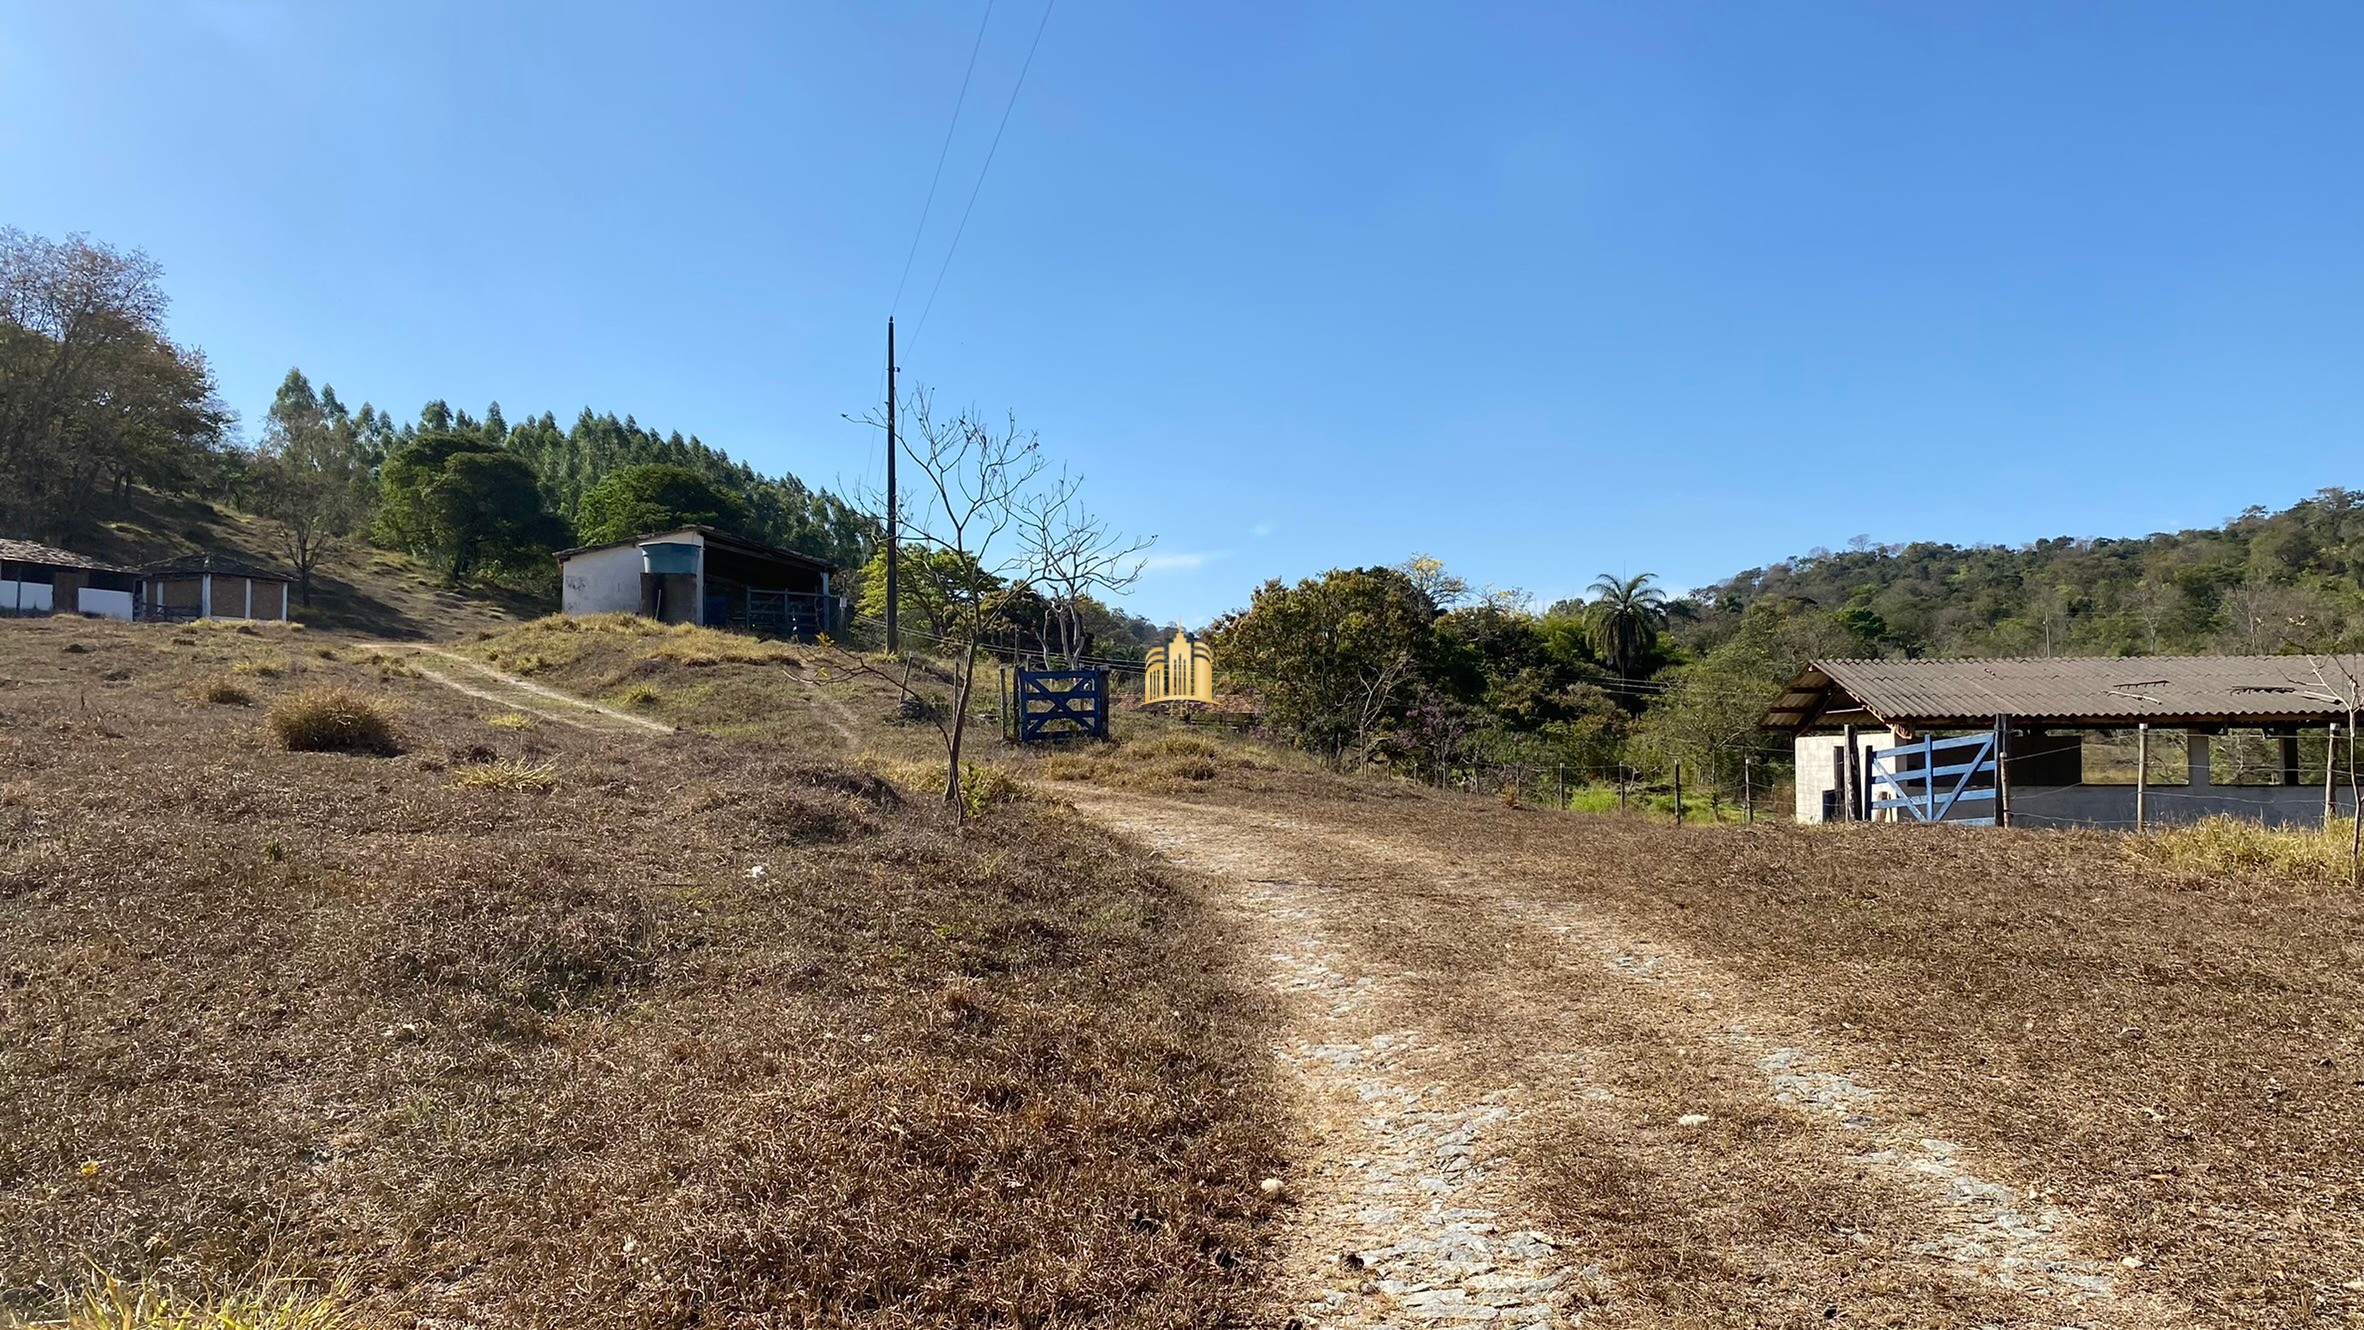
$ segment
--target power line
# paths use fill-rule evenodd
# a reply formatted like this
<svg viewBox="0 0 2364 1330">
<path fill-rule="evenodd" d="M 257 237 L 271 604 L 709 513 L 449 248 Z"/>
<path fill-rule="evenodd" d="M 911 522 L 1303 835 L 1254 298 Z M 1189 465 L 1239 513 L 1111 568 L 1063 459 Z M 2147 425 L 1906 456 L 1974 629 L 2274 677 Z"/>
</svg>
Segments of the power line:
<svg viewBox="0 0 2364 1330">
<path fill-rule="evenodd" d="M 925 226 L 965 101 L 965 97 L 990 19 L 992 0 L 988 0 L 956 99 L 954 110 L 931 179 L 923 206 L 890 309 L 897 309 L 924 232 Z"/>
<path fill-rule="evenodd" d="M 1001 140 L 1055 5 L 1055 0 L 1047 0 L 1045 10 L 1011 93 L 971 195 L 965 207 L 918 324 L 914 330 L 914 336 L 923 331 L 937 294 L 957 248 L 998 149 Z"/>
</svg>

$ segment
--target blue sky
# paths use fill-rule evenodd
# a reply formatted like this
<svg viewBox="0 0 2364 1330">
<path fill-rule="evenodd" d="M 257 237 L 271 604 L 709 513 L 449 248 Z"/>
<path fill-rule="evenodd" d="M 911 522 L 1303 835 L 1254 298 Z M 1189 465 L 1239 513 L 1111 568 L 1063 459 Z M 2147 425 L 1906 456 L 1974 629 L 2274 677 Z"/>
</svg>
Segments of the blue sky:
<svg viewBox="0 0 2364 1330">
<path fill-rule="evenodd" d="M 1034 425 L 1120 524 L 1160 538 L 1136 611 L 1195 623 L 1243 601 L 1260 580 L 1432 552 L 1473 580 L 1565 596 L 1606 568 L 1690 585 L 1853 536 L 1998 541 L 2178 528 L 2355 484 L 2364 326 L 2363 9 L 2353 5 L 1064 3 L 1053 12 L 989 176 L 924 327 L 925 298 L 1043 10 L 1030 0 L 998 0 L 900 316 L 906 380 Z M 877 474 L 874 436 L 845 422 L 879 395 L 882 333 L 984 4 L 282 4 L 0 0 L 0 223 L 145 248 L 166 266 L 177 335 L 206 348 L 233 405 L 253 419 L 289 365 L 407 416 L 429 397 L 569 417 L 584 404 L 699 435 L 764 468 L 848 486 Z"/>
</svg>

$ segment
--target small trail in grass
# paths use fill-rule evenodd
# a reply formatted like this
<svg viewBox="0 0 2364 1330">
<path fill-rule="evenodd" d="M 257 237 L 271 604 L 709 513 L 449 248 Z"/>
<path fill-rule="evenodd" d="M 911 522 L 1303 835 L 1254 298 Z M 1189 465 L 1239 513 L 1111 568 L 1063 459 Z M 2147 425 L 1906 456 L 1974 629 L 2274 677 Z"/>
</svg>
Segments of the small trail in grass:
<svg viewBox="0 0 2364 1330">
<path fill-rule="evenodd" d="M 849 749 L 858 751 L 862 746 L 858 731 L 858 719 L 849 707 L 826 692 L 808 662 L 797 661 L 790 664 L 787 671 L 808 691 L 816 717 L 843 740 Z"/>
<path fill-rule="evenodd" d="M 1446 1046 L 1420 1029 L 1373 1030 L 1388 1004 L 1423 978 L 1460 990 L 1456 976 L 1375 974 L 1336 943 L 1325 910 L 1398 911 L 1370 894 L 1348 895 L 1284 876 L 1284 864 L 1383 863 L 1407 898 L 1449 891 L 1455 909 L 1480 908 L 1515 930 L 1549 941 L 1546 962 L 1615 977 L 1610 999 L 1645 1023 L 1715 1047 L 1756 1078 L 1757 1093 L 1819 1125 L 1833 1143 L 1821 1166 L 1833 1188 L 1863 1176 L 1920 1197 L 1918 1234 L 1906 1233 L 1892 1259 L 1938 1280 L 1981 1284 L 2038 1299 L 2054 1325 L 2172 1324 L 2187 1318 L 2145 1296 L 2119 1296 L 2112 1267 L 2079 1255 L 2068 1239 L 2077 1217 L 1980 1174 L 1964 1147 L 1925 1130 L 1926 1113 L 1860 1072 L 1865 1057 L 1827 1043 L 1733 977 L 1588 904 L 1544 898 L 1413 840 L 1243 810 L 1095 791 L 1073 797 L 1083 810 L 1224 883 L 1251 936 L 1268 940 L 1276 980 L 1297 996 L 1297 1025 L 1282 1058 L 1303 1086 L 1315 1147 L 1288 1269 L 1310 1325 L 1354 1326 L 1551 1317 L 1561 1264 L 1552 1239 L 1501 1218 L 1509 1202 L 1490 1175 L 1519 1161 L 1499 1157 L 1529 1089 L 1450 1085 Z M 1582 1034 L 1514 1001 L 1495 1014 L 1519 1037 L 1581 1063 L 1590 1056 Z M 1337 1253 L 1358 1248 L 1375 1276 L 1358 1286 L 1337 1276 Z M 1686 1104 L 1629 1103 L 1639 1122 L 1675 1119 Z M 1587 1253 L 1569 1251 L 1564 1267 L 1588 1284 Z M 1419 1253 L 1419 1266 L 1388 1270 L 1397 1253 Z"/>
<path fill-rule="evenodd" d="M 1274 875 L 1273 860 L 1256 838 L 1231 835 L 1221 823 L 1184 824 L 1140 802 L 1076 798 L 1083 810 L 1220 882 L 1243 935 L 1262 940 L 1270 981 L 1287 999 L 1288 1025 L 1276 1056 L 1292 1080 L 1307 1139 L 1287 1183 L 1296 1212 L 1282 1251 L 1282 1278 L 1295 1323 L 1313 1330 L 1470 1323 L 1524 1327 L 1569 1324 L 1555 1240 L 1507 1215 L 1495 1174 L 1519 1109 L 1517 1089 L 1506 1086 L 1473 1092 L 1436 1076 L 1435 1050 L 1423 1032 L 1387 1027 L 1386 1006 L 1399 997 L 1395 976 L 1368 970 L 1328 937 L 1323 884 Z"/>
<path fill-rule="evenodd" d="M 554 723 L 593 731 L 673 734 L 671 726 L 531 682 L 454 651 L 438 647 L 409 643 L 366 642 L 357 644 L 360 648 L 401 657 L 423 676 L 443 686 L 490 703 L 529 714 Z M 481 682 L 427 667 L 416 659 L 421 654 L 429 654 L 461 666 L 481 677 Z"/>
</svg>

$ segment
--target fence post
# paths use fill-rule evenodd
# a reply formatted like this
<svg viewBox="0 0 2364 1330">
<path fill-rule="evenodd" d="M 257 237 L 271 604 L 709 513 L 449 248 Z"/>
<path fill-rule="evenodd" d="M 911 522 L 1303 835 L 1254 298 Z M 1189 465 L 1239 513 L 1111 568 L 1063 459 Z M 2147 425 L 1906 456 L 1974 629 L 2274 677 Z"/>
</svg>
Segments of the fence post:
<svg viewBox="0 0 2364 1330">
<path fill-rule="evenodd" d="M 1617 766 L 1619 809 L 1621 815 L 1628 812 L 1628 797 L 1627 768 L 1621 763 Z"/>
<path fill-rule="evenodd" d="M 1560 811 L 1567 812 L 1568 804 L 1565 770 L 1565 763 L 1556 764 L 1557 797 Z"/>
<path fill-rule="evenodd" d="M 2146 820 L 2148 757 L 2148 722 L 2138 722 L 2137 733 L 2137 748 L 2138 768 L 2135 792 L 2134 828 L 2138 833 L 2144 829 Z"/>
<path fill-rule="evenodd" d="M 1860 795 L 1862 779 L 1859 766 L 1858 732 L 1855 725 L 1844 726 L 1842 734 L 1844 754 L 1842 802 L 1845 808 L 1844 821 L 1861 821 L 1861 804 Z"/>
<path fill-rule="evenodd" d="M 2010 756 L 2010 717 L 1998 714 L 1995 719 L 1995 749 L 1997 804 L 1997 825 L 2008 828 L 2011 824 L 2011 812 L 2008 767 Z"/>
<path fill-rule="evenodd" d="M 2335 720 L 2328 724 L 2325 761 L 2324 804 L 2324 827 L 2328 830 L 2336 815 L 2336 801 L 2334 780 L 2337 764 L 2339 722 Z"/>
<path fill-rule="evenodd" d="M 1753 825 L 1753 755 L 1744 755 L 1743 775 L 1744 825 Z"/>
<path fill-rule="evenodd" d="M 1678 758 L 1673 764 L 1673 802 L 1674 820 L 1679 827 L 1683 822 L 1682 781 L 1682 763 Z"/>
</svg>

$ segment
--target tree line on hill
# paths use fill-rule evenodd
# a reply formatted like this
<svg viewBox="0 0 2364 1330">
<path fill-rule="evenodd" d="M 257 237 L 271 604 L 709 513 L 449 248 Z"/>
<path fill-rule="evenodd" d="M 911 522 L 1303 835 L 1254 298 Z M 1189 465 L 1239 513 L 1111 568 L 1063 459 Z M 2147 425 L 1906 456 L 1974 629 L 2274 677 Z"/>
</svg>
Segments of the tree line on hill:
<svg viewBox="0 0 2364 1330">
<path fill-rule="evenodd" d="M 1663 781 L 1679 760 L 1695 787 L 1738 788 L 1744 763 L 1786 767 L 1786 744 L 1754 727 L 1784 685 L 1816 657 L 2262 654 L 2364 650 L 2364 495 L 2332 487 L 2276 513 L 2253 507 L 2220 527 L 2121 539 L 2045 539 L 2022 547 L 1855 543 L 1746 572 L 1680 597 L 1664 596 L 1649 577 L 1601 576 L 1588 596 L 1534 611 L 1519 592 L 1477 595 L 1434 560 L 1418 557 L 1396 567 L 1339 570 L 1289 586 L 1272 581 L 1211 630 L 1225 677 L 1260 694 L 1268 723 L 1286 738 L 1344 765 L 1381 764 L 1430 780 L 1479 766 L 1565 767 L 1593 776 L 1620 769 Z"/>
<path fill-rule="evenodd" d="M 242 446 L 202 352 L 169 339 L 161 268 L 146 256 L 72 235 L 59 242 L 0 228 L 0 525 L 65 545 L 90 532 L 107 500 L 127 498 L 133 486 L 229 501 L 271 521 L 308 604 L 312 574 L 323 554 L 342 542 L 364 539 L 424 556 L 454 585 L 488 579 L 547 592 L 555 583 L 549 553 L 696 521 L 857 568 L 870 556 L 872 523 L 842 500 L 788 475 L 768 477 L 699 440 L 584 409 L 566 429 L 550 413 L 510 425 L 496 402 L 479 418 L 432 400 L 409 422 L 366 403 L 356 410 L 294 369 L 278 389 L 253 447 Z"/>
</svg>

